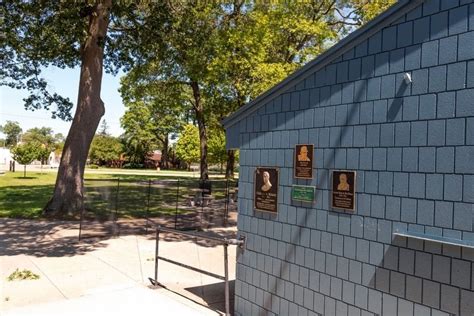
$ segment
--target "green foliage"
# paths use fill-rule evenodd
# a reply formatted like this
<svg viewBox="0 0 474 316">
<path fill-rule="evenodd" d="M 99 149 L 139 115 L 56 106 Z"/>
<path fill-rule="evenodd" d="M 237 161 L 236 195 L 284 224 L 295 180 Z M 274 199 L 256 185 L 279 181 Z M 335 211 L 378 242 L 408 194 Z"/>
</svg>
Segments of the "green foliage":
<svg viewBox="0 0 474 316">
<path fill-rule="evenodd" d="M 52 66 L 63 68 L 74 68 L 81 64 L 84 45 L 89 35 L 88 30 L 91 14 L 99 1 L 78 1 L 68 2 L 60 1 L 32 2 L 17 0 L 8 0 L 0 5 L 2 43 L 0 50 L 3 62 L 0 71 L 0 84 L 14 88 L 27 90 L 30 94 L 25 100 L 25 108 L 34 110 L 43 108 L 52 111 L 52 118 L 58 117 L 64 120 L 72 120 L 70 112 L 73 105 L 71 101 L 52 91 L 42 76 L 42 69 Z M 150 44 L 159 42 L 158 32 L 162 31 L 170 11 L 166 4 L 161 2 L 151 2 L 137 3 L 133 1 L 114 1 L 110 13 L 109 29 L 103 41 L 105 48 L 104 64 L 107 71 L 117 73 L 120 68 L 128 69 Z"/>
<path fill-rule="evenodd" d="M 21 271 L 17 268 L 15 271 L 10 274 L 7 278 L 8 281 L 23 280 L 36 280 L 40 278 L 41 277 L 37 274 L 36 274 L 29 270 L 25 269 L 21 270 Z"/>
<path fill-rule="evenodd" d="M 43 165 L 48 159 L 51 153 L 52 152 L 59 148 L 60 144 L 58 142 L 57 138 L 55 137 L 52 129 L 48 127 L 43 127 L 41 128 L 33 128 L 24 133 L 22 137 L 22 141 L 26 143 L 35 143 L 38 148 L 37 151 L 37 157 L 34 159 L 40 160 Z"/>
<path fill-rule="evenodd" d="M 134 139 L 148 149 L 147 152 L 153 151 L 151 150 L 159 144 L 163 149 L 167 142 L 168 137 L 176 135 L 185 123 L 187 117 L 190 111 L 189 94 L 182 86 L 163 81 L 159 81 L 145 82 L 138 79 L 141 75 L 142 68 L 137 68 L 121 79 L 121 87 L 120 91 L 127 111 L 121 119 L 121 124 L 125 131 L 125 137 L 130 140 Z"/>
<path fill-rule="evenodd" d="M 144 167 L 144 165 L 139 163 L 127 163 L 123 165 L 123 169 L 143 169 Z"/>
<path fill-rule="evenodd" d="M 11 149 L 12 155 L 14 160 L 21 164 L 26 165 L 27 165 L 34 161 L 38 156 L 40 148 L 40 144 L 36 142 L 28 142 L 30 143 L 26 143 L 20 144 Z"/>
<path fill-rule="evenodd" d="M 357 13 L 357 20 L 361 23 L 365 23 L 369 21 L 378 15 L 385 10 L 390 6 L 397 2 L 397 0 L 353 0 L 354 4 L 358 9 L 356 13 Z"/>
<path fill-rule="evenodd" d="M 162 115 L 153 116 L 153 108 L 174 108 L 175 103 L 184 106 L 184 113 L 192 113 L 191 119 L 203 130 L 236 110 L 324 51 L 338 40 L 387 7 L 394 0 L 347 0 L 339 1 L 324 0 L 309 2 L 305 1 L 275 2 L 248 2 L 238 1 L 225 5 L 218 2 L 173 2 L 172 14 L 166 32 L 159 36 L 162 41 L 155 46 L 149 45 L 150 53 L 140 64 L 133 68 L 122 83 L 121 91 L 130 112 L 137 112 L 121 122 L 125 129 L 134 133 L 139 121 L 149 135 L 159 135 L 146 125 L 154 116 L 162 119 Z M 218 150 L 219 139 L 213 139 L 210 132 L 208 141 L 209 149 L 209 159 L 220 161 L 222 150 Z M 154 126 L 168 126 L 161 120 L 156 120 Z M 151 136 L 137 135 L 137 139 L 153 139 Z M 138 119 L 132 124 L 131 116 Z M 211 147 L 219 152 L 211 153 Z"/>
<path fill-rule="evenodd" d="M 208 65 L 210 81 L 214 83 L 211 93 L 214 99 L 212 112 L 221 118 L 231 113 L 286 77 L 298 68 L 319 55 L 337 41 L 388 7 L 396 0 L 348 0 L 338 1 L 323 0 L 319 1 L 301 1 L 242 3 L 231 6 L 232 13 L 224 19 L 215 42 L 215 56 Z"/>
<path fill-rule="evenodd" d="M 193 163 L 198 162 L 200 158 L 200 153 L 199 130 L 195 125 L 189 124 L 184 127 L 184 128 L 177 141 L 175 150 L 177 157 L 181 159 L 189 165 Z"/>
<path fill-rule="evenodd" d="M 38 146 L 36 159 L 42 162 L 40 163 L 43 164 L 48 161 L 48 159 L 51 153 L 51 152 L 50 148 L 49 148 L 43 144 L 41 144 Z"/>
<path fill-rule="evenodd" d="M 209 158 L 210 163 L 222 165 L 227 161 L 227 155 L 225 133 L 221 128 L 215 128 L 209 130 L 208 148 Z"/>
<path fill-rule="evenodd" d="M 119 139 L 112 136 L 99 134 L 94 137 L 89 152 L 89 158 L 92 163 L 100 166 L 104 165 L 113 160 L 117 160 L 123 152 L 123 148 L 122 144 Z"/>
<path fill-rule="evenodd" d="M 56 141 L 53 130 L 51 128 L 47 127 L 42 127 L 40 128 L 33 128 L 26 131 L 22 136 L 22 141 L 25 142 L 31 142 L 35 141 L 41 144 L 43 144 L 47 146 L 52 148 L 56 142 Z"/>
<path fill-rule="evenodd" d="M 0 132 L 4 133 L 6 137 L 4 146 L 8 147 L 12 147 L 16 146 L 22 131 L 22 130 L 18 122 L 11 121 L 7 121 L 5 125 L 1 126 L 0 127 Z"/>
</svg>

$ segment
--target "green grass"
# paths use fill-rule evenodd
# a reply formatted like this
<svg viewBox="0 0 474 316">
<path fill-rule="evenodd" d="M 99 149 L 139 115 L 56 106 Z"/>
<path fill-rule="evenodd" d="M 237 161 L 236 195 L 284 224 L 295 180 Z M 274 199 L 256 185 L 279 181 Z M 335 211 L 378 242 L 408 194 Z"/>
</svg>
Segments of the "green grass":
<svg viewBox="0 0 474 316">
<path fill-rule="evenodd" d="M 130 170 L 101 169 L 111 173 L 96 173 L 92 170 L 86 171 L 85 194 L 86 216 L 102 220 L 112 219 L 116 212 L 119 218 L 141 218 L 148 214 L 150 217 L 175 214 L 176 210 L 176 195 L 183 202 L 182 196 L 189 193 L 191 188 L 196 188 L 198 183 L 192 172 L 174 171 L 157 172 L 140 170 L 140 174 L 129 174 Z M 42 217 L 42 209 L 52 195 L 57 173 L 48 171 L 43 173 L 37 172 L 27 172 L 27 177 L 23 179 L 23 173 L 18 172 L 14 173 L 7 172 L 0 177 L 0 217 L 36 219 Z M 217 199 L 224 197 L 225 180 L 220 179 L 213 183 L 213 194 Z M 177 179 L 178 177 L 180 182 L 180 190 L 178 194 L 175 182 L 166 185 L 157 185 L 148 186 L 148 180 L 154 180 Z M 150 190 L 150 199 L 148 204 L 148 190 Z M 179 209 L 180 214 L 187 211 L 183 209 Z"/>
</svg>

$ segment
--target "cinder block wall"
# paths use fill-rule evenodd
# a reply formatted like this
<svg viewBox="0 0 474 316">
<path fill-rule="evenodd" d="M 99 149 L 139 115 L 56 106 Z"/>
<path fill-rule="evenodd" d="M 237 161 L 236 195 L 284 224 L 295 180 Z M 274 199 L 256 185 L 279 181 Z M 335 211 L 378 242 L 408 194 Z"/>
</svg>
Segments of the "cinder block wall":
<svg viewBox="0 0 474 316">
<path fill-rule="evenodd" d="M 447 315 L 451 314 L 474 315 L 474 250 L 405 238 L 393 238 L 392 233 L 399 229 L 473 241 L 474 159 L 474 6 L 471 0 L 426 1 L 395 23 L 374 35 L 323 69 L 267 104 L 257 112 L 240 122 L 240 191 L 238 228 L 247 238 L 247 248 L 238 258 L 235 309 L 237 315 Z M 253 211 L 253 174 L 256 166 L 275 166 L 280 168 L 279 209 L 277 216 Z M 332 211 L 329 205 L 330 172 L 333 168 L 357 170 L 357 206 L 355 214 Z M 315 143 L 315 178 L 311 181 L 293 179 L 293 146 L 299 143 Z M 312 208 L 290 201 L 291 184 L 316 185 L 317 201 Z M 413 84 L 404 84 L 404 72 L 412 73 Z"/>
</svg>

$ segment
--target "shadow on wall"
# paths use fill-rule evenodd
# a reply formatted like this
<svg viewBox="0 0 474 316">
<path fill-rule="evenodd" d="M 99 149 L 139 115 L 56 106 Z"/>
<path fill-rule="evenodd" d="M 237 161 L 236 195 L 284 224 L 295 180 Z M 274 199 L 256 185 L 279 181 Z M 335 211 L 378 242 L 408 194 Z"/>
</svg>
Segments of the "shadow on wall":
<svg viewBox="0 0 474 316">
<path fill-rule="evenodd" d="M 357 281 L 361 286 L 356 285 L 355 292 L 355 304 L 369 304 L 368 310 L 378 310 L 382 315 L 394 312 L 390 308 L 398 305 L 398 315 L 426 315 L 439 310 L 452 315 L 471 315 L 474 307 L 472 300 L 472 286 L 470 286 L 470 262 L 459 258 L 474 258 L 474 250 L 452 245 L 443 245 L 439 243 L 396 236 L 390 245 L 385 245 L 385 248 L 378 249 L 370 247 L 370 257 L 368 251 L 361 255 L 358 250 L 357 256 L 366 256 L 360 259 L 371 264 L 361 263 L 361 274 L 357 275 Z M 449 294 L 449 299 L 439 299 Z M 383 308 L 389 308 L 386 312 Z"/>
<path fill-rule="evenodd" d="M 412 300 L 418 300 L 422 309 L 427 306 L 445 311 L 457 315 L 466 303 L 461 302 L 460 289 L 447 282 L 448 291 L 456 293 L 457 297 L 453 304 L 439 302 L 440 291 L 444 291 L 444 284 L 432 284 L 431 260 L 428 266 L 419 266 L 421 258 L 438 254 L 447 260 L 457 256 L 451 253 L 462 252 L 458 247 L 442 247 L 434 243 L 414 241 L 402 237 L 398 237 L 392 241 L 388 240 L 373 252 L 369 252 L 367 247 L 366 260 L 357 260 L 361 265 L 360 282 L 355 282 L 359 293 L 373 289 L 389 294 L 387 300 L 397 297 L 402 298 L 408 297 Z M 376 72 L 375 54 L 371 54 L 369 59 L 373 62 L 371 72 L 364 73 L 363 57 L 360 65 L 360 75 L 355 84 L 347 79 L 345 83 L 328 85 L 321 84 L 319 90 L 326 90 L 326 94 L 321 93 L 316 107 L 313 102 L 314 109 L 320 109 L 324 120 L 324 112 L 329 109 L 334 113 L 334 106 L 330 107 L 334 92 L 340 93 L 342 87 L 349 85 L 353 87 L 352 101 L 337 104 L 347 113 L 346 120 L 330 125 L 340 127 L 335 138 L 327 135 L 326 146 L 318 146 L 324 148 L 324 156 L 322 161 L 316 165 L 318 177 L 317 186 L 321 189 L 328 189 L 330 181 L 330 169 L 333 169 L 337 158 L 336 149 L 344 148 L 343 140 L 349 135 L 356 137 L 353 126 L 358 125 L 362 105 L 366 102 L 367 87 L 371 78 Z M 422 58 L 422 43 L 429 40 L 429 31 L 423 34 L 420 28 L 415 30 L 413 21 L 409 21 L 416 36 L 409 36 L 414 39 L 415 43 L 410 42 L 411 56 L 407 57 L 417 61 L 418 65 L 408 67 L 408 63 L 394 74 L 384 73 L 383 78 L 388 78 L 390 91 L 383 91 L 384 83 L 379 83 L 382 88 L 379 92 L 381 97 L 371 99 L 383 99 L 384 114 L 380 119 L 380 124 L 397 121 L 402 121 L 403 116 L 413 110 L 405 97 L 426 93 L 431 90 L 431 85 L 428 81 L 428 68 L 433 66 L 428 64 L 424 65 Z M 278 259 L 273 262 L 273 273 L 277 272 L 279 277 L 269 279 L 268 292 L 283 297 L 287 281 L 298 283 L 291 277 L 291 267 L 293 263 L 301 265 L 303 263 L 297 261 L 297 246 L 301 245 L 302 229 L 296 225 L 304 227 L 311 227 L 310 221 L 307 221 L 309 212 L 304 212 L 305 216 L 298 219 L 296 223 L 292 222 L 291 237 L 287 240 L 280 239 L 289 245 L 285 248 L 278 250 Z M 255 217 L 282 223 L 284 225 L 290 223 L 282 213 L 274 215 L 253 212 L 249 207 L 248 213 L 251 220 Z M 384 62 L 388 70 L 389 64 L 400 64 L 404 65 L 405 57 L 409 55 L 407 48 L 407 54 L 395 54 L 383 53 L 386 58 Z M 369 205 L 361 217 L 360 226 L 367 230 L 377 233 L 377 225 L 370 227 L 370 221 L 366 221 L 374 211 Z M 253 146 L 256 138 L 260 137 L 257 132 L 248 134 L 240 138 L 242 147 L 249 147 L 252 143 L 250 150 L 259 150 L 258 146 Z M 288 120 L 293 120 L 294 115 L 280 115 L 283 119 L 275 122 L 274 126 L 267 130 L 278 131 L 285 130 Z M 358 196 L 366 191 L 360 177 L 364 177 L 364 171 L 357 173 L 358 179 Z M 413 73 L 413 83 L 407 84 L 403 79 L 404 71 Z M 290 100 L 288 91 L 273 102 L 279 102 L 277 109 L 283 108 L 282 102 L 283 98 Z M 268 310 L 272 310 L 271 295 L 264 301 L 262 307 Z M 438 45 L 430 52 L 431 46 L 426 47 L 429 54 L 435 54 L 437 67 Z M 244 231 L 251 244 L 251 239 L 255 239 L 257 232 L 252 229 L 252 233 Z M 249 276 L 239 275 L 237 285 L 241 282 L 249 282 Z M 319 141 L 321 145 L 321 131 L 329 126 L 323 122 L 319 127 Z M 448 22 L 455 24 L 463 17 L 456 15 Z M 334 212 L 324 209 L 341 218 L 350 216 L 343 213 Z M 284 109 L 290 111 L 290 102 L 285 102 Z M 247 165 L 252 167 L 261 161 L 251 161 Z M 370 240 L 359 239 L 364 243 L 371 244 Z M 324 233 L 328 230 L 318 228 L 319 233 Z M 252 198 L 247 191 L 247 197 L 251 204 Z M 369 134 L 364 125 L 364 137 Z M 305 114 L 306 109 L 295 110 Z M 317 195 L 317 200 L 323 200 L 323 196 Z M 243 267 L 243 259 L 239 258 L 239 263 Z M 297 142 L 298 140 L 290 139 L 288 143 Z M 255 248 L 250 250 L 258 253 L 260 250 Z M 311 210 L 322 209 L 319 205 Z M 380 298 L 380 305 L 382 301 L 382 295 L 378 291 Z M 319 288 L 310 290 L 320 292 Z M 338 86 L 339 90 L 330 88 Z M 260 135 L 266 132 L 257 131 Z M 317 194 L 321 194 L 321 190 L 317 190 Z M 291 179 L 286 185 L 291 185 Z M 469 272 L 468 278 L 474 272 Z M 251 266 L 249 270 L 257 267 Z M 373 111 L 375 105 L 371 105 Z M 365 147 L 365 145 L 353 147 Z M 450 274 L 450 270 L 444 272 Z M 403 285 L 396 282 L 404 282 Z M 266 315 L 262 311 L 260 315 Z M 318 141 L 314 140 L 315 146 Z M 285 144 L 285 149 L 293 149 L 288 148 Z M 363 255 L 358 253 L 357 257 Z M 394 282 L 390 282 L 393 278 Z"/>
</svg>

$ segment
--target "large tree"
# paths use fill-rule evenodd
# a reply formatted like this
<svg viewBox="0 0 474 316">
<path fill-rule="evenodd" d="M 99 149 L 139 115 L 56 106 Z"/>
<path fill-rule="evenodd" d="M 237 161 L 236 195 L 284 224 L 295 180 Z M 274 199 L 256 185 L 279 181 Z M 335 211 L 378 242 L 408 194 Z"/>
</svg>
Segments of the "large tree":
<svg viewBox="0 0 474 316">
<path fill-rule="evenodd" d="M 288 43 L 297 43 L 296 48 L 312 45 L 313 41 L 304 41 L 306 35 L 299 30 L 308 23 L 288 23 L 288 28 L 278 29 L 278 23 L 272 26 L 273 21 L 287 22 L 285 14 L 295 11 L 302 16 L 306 10 L 318 10 L 317 16 L 335 16 L 335 21 L 327 21 L 337 26 L 341 34 L 350 30 L 349 24 L 357 25 L 364 11 L 360 9 L 372 2 L 367 0 L 315 1 L 299 10 L 291 2 L 286 9 L 282 3 L 268 3 L 235 1 L 231 3 L 171 1 L 144 2 L 101 0 L 78 2 L 52 1 L 32 2 L 17 0 L 6 0 L 1 5 L 2 22 L 0 28 L 2 39 L 0 49 L 1 62 L 0 73 L 0 84 L 31 91 L 30 95 L 25 99 L 25 107 L 31 109 L 50 108 L 54 118 L 71 119 L 72 102 L 49 90 L 46 81 L 41 76 L 41 69 L 49 66 L 81 68 L 78 98 L 72 124 L 65 142 L 53 196 L 45 208 L 45 214 L 73 212 L 83 208 L 83 176 L 88 150 L 105 108 L 100 96 L 103 68 L 116 74 L 119 67 L 128 70 L 136 64 L 147 64 L 155 73 L 156 78 L 185 85 L 193 91 L 191 101 L 200 136 L 201 168 L 201 179 L 207 178 L 207 113 L 212 112 L 205 104 L 212 86 L 209 82 L 212 61 L 219 52 L 214 44 L 220 28 L 236 15 L 249 13 L 258 9 L 276 11 L 275 15 L 262 15 L 260 20 L 270 25 L 274 32 L 284 34 L 275 41 L 273 37 L 260 37 L 262 41 L 248 42 L 242 41 L 231 57 L 240 56 L 247 60 L 254 50 L 261 52 L 260 46 L 269 48 L 267 54 L 285 54 L 289 61 L 307 60 L 305 54 L 286 49 Z M 255 82 L 262 81 L 267 87 L 274 83 L 271 78 L 282 78 L 297 66 L 253 68 Z M 374 1 L 379 7 L 390 0 Z M 244 101 L 248 101 L 253 94 L 244 94 Z M 262 31 L 254 26 L 257 38 Z M 321 26 L 324 20 L 314 25 L 314 30 Z M 268 47 L 267 41 L 274 42 Z M 338 20 L 347 21 L 343 25 Z M 319 10 L 328 6 L 328 10 Z"/>
<path fill-rule="evenodd" d="M 86 160 L 90 145 L 105 108 L 100 96 L 103 68 L 115 73 L 121 67 L 129 67 L 150 41 L 150 37 L 157 34 L 166 24 L 166 3 L 150 2 L 137 4 L 133 2 L 113 2 L 109 0 L 81 1 L 77 2 L 53 1 L 30 2 L 18 0 L 5 0 L 1 7 L 2 19 L 1 30 L 2 38 L 0 52 L 2 63 L 0 70 L 1 84 L 20 89 L 27 89 L 31 93 L 25 100 L 25 107 L 29 109 L 50 108 L 53 116 L 72 121 L 71 127 L 65 141 L 53 196 L 45 207 L 45 214 L 56 214 L 73 213 L 83 208 L 83 177 Z M 70 114 L 72 102 L 49 90 L 46 81 L 41 76 L 41 70 L 47 66 L 68 67 L 80 67 L 80 77 L 78 97 L 74 117 Z M 158 41 L 155 37 L 153 44 Z"/>
<path fill-rule="evenodd" d="M 192 121 L 196 123 L 199 131 L 200 163 L 200 176 L 202 180 L 208 179 L 208 121 L 210 109 L 207 103 L 210 65 L 215 55 L 215 43 L 218 29 L 223 17 L 227 15 L 228 4 L 200 1 L 201 2 L 174 1 L 170 7 L 172 17 L 169 22 L 167 32 L 163 34 L 162 39 L 166 44 L 161 51 L 152 50 L 141 66 L 134 69 L 133 81 L 139 84 L 151 86 L 156 85 L 165 85 L 167 90 L 184 91 L 184 95 L 192 113 Z M 165 107 L 170 105 L 166 103 L 161 104 Z"/>
<path fill-rule="evenodd" d="M 133 85 L 151 86 L 158 84 L 167 84 L 170 89 L 180 89 L 184 86 L 191 90 L 190 99 L 194 122 L 196 122 L 200 133 L 201 179 L 207 178 L 208 138 L 208 129 L 211 122 L 222 119 L 285 77 L 294 70 L 322 52 L 339 39 L 389 5 L 393 0 L 379 0 L 375 1 L 353 0 L 334 1 L 330 0 L 303 2 L 253 2 L 238 0 L 231 3 L 201 2 L 197 4 L 190 2 L 176 2 L 173 8 L 173 18 L 170 23 L 169 32 L 163 36 L 167 44 L 166 49 L 148 59 L 138 68 L 133 69 L 134 75 L 122 83 L 122 90 L 129 90 Z M 235 151 L 228 151 L 227 176 L 231 176 L 235 158 Z M 141 89 L 152 96 L 156 91 Z"/>
</svg>

